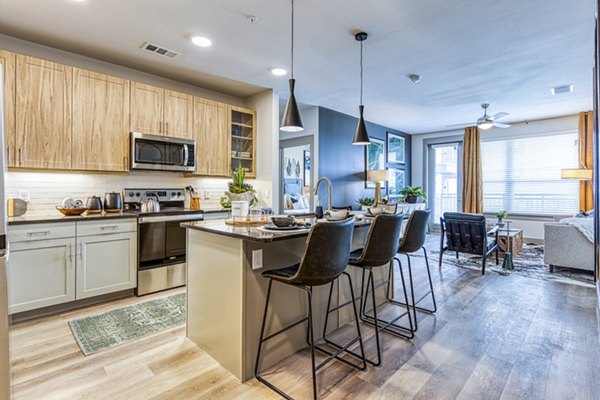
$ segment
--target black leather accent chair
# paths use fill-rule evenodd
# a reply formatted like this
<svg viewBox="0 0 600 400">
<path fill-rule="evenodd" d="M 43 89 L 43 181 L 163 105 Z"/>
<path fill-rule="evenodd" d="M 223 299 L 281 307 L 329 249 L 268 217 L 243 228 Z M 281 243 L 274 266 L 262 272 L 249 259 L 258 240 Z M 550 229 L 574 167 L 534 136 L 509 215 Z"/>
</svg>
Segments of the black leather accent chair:
<svg viewBox="0 0 600 400">
<path fill-rule="evenodd" d="M 459 253 L 464 253 L 478 255 L 482 256 L 482 275 L 485 274 L 486 258 L 495 251 L 497 266 L 499 261 L 498 227 L 496 226 L 488 232 L 486 228 L 486 220 L 483 215 L 477 214 L 446 212 L 440 220 L 441 224 L 441 233 L 439 265 L 441 269 L 443 253 L 447 251 L 455 251 L 457 259 Z"/>
<path fill-rule="evenodd" d="M 411 213 L 398 248 L 398 253 L 403 254 L 407 257 L 408 265 L 409 279 L 411 290 L 411 306 L 413 310 L 414 330 L 417 331 L 418 327 L 418 323 L 416 310 L 431 314 L 437 312 L 437 307 L 428 259 L 427 252 L 424 246 L 427 236 L 428 223 L 431 212 L 428 208 L 427 210 L 416 210 Z M 425 293 L 417 300 L 415 300 L 415 294 L 410 254 L 418 251 L 422 250 L 424 254 L 429 284 L 429 290 Z M 433 306 L 432 309 L 416 306 L 430 294 Z M 399 303 L 394 301 L 396 304 L 403 305 L 403 303 Z M 402 268 L 401 263 L 398 268 Z M 387 300 L 393 301 L 391 298 Z"/>
<path fill-rule="evenodd" d="M 348 262 L 351 249 L 354 226 L 354 219 L 348 219 L 338 222 L 318 222 L 312 229 L 308 237 L 304 254 L 299 263 L 288 267 L 264 272 L 261 275 L 269 280 L 255 367 L 255 375 L 258 380 L 285 398 L 290 399 L 288 395 L 261 376 L 260 371 L 261 352 L 263 343 L 288 330 L 304 322 L 308 322 L 307 343 L 311 350 L 313 397 L 317 400 L 317 390 L 316 371 L 334 359 L 344 362 L 348 365 L 360 370 L 366 370 L 366 363 L 353 289 L 351 277 L 345 272 Z M 356 321 L 357 336 L 349 343 L 334 353 L 329 352 L 316 346 L 313 333 L 312 290 L 314 286 L 332 284 L 342 274 L 346 276 L 350 285 Z M 307 316 L 274 333 L 265 336 L 265 328 L 270 297 L 274 281 L 296 287 L 306 292 L 308 301 L 308 312 Z M 357 365 L 344 359 L 339 355 L 358 340 L 360 345 L 362 365 Z M 318 365 L 315 365 L 315 350 L 323 351 L 329 357 Z"/>
<path fill-rule="evenodd" d="M 360 299 L 361 305 L 360 317 L 363 322 L 375 328 L 375 334 L 377 349 L 377 361 L 366 359 L 371 364 L 378 367 L 381 363 L 381 350 L 379 332 L 383 331 L 407 339 L 414 338 L 412 321 L 408 304 L 408 297 L 404 277 L 401 268 L 400 270 L 405 300 L 405 306 L 406 311 L 396 316 L 391 320 L 383 320 L 378 317 L 375 295 L 376 289 L 387 284 L 386 298 L 390 298 L 390 280 L 392 275 L 393 261 L 401 262 L 396 257 L 403 219 L 403 214 L 380 214 L 375 217 L 370 228 L 364 249 L 354 251 L 350 256 L 349 265 L 362 269 L 362 286 Z M 388 280 L 375 287 L 373 269 L 390 264 Z M 409 327 L 402 326 L 397 323 L 403 316 L 408 316 Z M 367 314 L 367 305 L 369 294 L 371 293 L 372 315 Z"/>
</svg>

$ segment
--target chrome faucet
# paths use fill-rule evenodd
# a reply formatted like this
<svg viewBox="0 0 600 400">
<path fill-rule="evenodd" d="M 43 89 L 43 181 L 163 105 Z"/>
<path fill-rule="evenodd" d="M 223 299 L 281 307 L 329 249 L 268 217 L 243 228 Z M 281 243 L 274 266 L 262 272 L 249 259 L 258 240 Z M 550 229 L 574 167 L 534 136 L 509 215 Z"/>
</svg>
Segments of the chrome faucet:
<svg viewBox="0 0 600 400">
<path fill-rule="evenodd" d="M 320 182 L 325 181 L 327 184 L 328 207 L 327 210 L 330 211 L 332 210 L 332 183 L 330 179 L 326 177 L 323 177 L 319 178 L 314 189 L 314 196 L 318 196 Z"/>
</svg>

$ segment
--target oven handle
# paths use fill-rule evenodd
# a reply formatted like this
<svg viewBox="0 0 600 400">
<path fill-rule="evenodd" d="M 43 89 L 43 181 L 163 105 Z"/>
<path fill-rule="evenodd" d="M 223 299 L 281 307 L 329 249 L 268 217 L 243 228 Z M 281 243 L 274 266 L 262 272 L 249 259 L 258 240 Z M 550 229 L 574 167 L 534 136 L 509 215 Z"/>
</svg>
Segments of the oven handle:
<svg viewBox="0 0 600 400">
<path fill-rule="evenodd" d="M 141 224 L 158 222 L 181 221 L 200 221 L 204 220 L 204 215 L 200 213 L 196 213 L 192 215 L 168 215 L 158 216 L 138 217 L 138 223 Z"/>
<path fill-rule="evenodd" d="M 189 157 L 189 153 L 188 144 L 183 144 L 184 154 L 183 166 L 187 166 L 188 164 Z"/>
</svg>

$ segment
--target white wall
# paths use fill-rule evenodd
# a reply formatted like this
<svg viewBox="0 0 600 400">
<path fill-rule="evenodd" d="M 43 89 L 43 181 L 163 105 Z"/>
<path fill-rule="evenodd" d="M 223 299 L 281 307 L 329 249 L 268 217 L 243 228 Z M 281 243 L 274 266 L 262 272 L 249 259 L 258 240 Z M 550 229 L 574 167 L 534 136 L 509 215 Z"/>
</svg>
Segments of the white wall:
<svg viewBox="0 0 600 400">
<path fill-rule="evenodd" d="M 279 145 L 278 138 L 279 124 L 278 120 L 279 112 L 279 96 L 272 90 L 267 90 L 256 95 L 247 98 L 247 107 L 255 109 L 260 117 L 257 117 L 257 141 L 258 145 L 256 155 L 257 159 L 256 168 L 257 173 L 254 184 L 258 192 L 259 201 L 262 206 L 273 207 L 274 211 L 278 213 L 279 203 L 272 200 L 279 192 Z"/>
<path fill-rule="evenodd" d="M 482 131 L 482 141 L 491 140 L 495 138 L 503 138 L 521 136 L 526 136 L 541 132 L 556 133 L 577 130 L 578 126 L 578 115 L 572 115 L 557 118 L 511 124 L 513 125 L 509 128 L 504 129 L 498 128 L 494 128 Z M 425 178 L 426 172 L 425 146 L 424 141 L 428 139 L 437 139 L 450 138 L 454 136 L 464 136 L 464 129 L 420 134 L 412 136 L 412 180 L 413 186 L 426 186 Z M 551 221 L 551 217 L 530 219 L 523 217 L 508 216 L 513 222 L 510 228 L 516 228 L 523 229 L 525 238 L 539 240 L 543 239 L 543 227 L 544 223 Z"/>
</svg>

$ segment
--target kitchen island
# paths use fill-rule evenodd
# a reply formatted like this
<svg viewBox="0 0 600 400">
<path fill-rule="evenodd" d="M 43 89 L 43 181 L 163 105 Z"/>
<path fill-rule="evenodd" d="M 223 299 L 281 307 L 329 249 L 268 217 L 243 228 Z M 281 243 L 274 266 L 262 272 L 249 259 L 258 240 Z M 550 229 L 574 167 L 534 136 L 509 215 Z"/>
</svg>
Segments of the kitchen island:
<svg viewBox="0 0 600 400">
<path fill-rule="evenodd" d="M 240 227 L 227 225 L 224 220 L 182 223 L 187 230 L 187 292 L 188 296 L 187 321 L 187 337 L 194 342 L 243 382 L 254 377 L 253 373 L 268 282 L 260 273 L 266 270 L 285 267 L 298 262 L 303 254 L 309 230 L 304 229 L 288 232 L 273 232 L 254 227 Z M 266 332 L 273 332 L 305 316 L 307 308 L 305 292 L 288 285 L 274 283 L 269 308 Z M 306 347 L 306 324 L 301 324 L 268 342 L 264 345 L 262 366 L 265 368 Z M 313 302 L 316 338 L 322 335 L 329 286 L 314 287 Z M 370 222 L 357 220 L 353 237 L 353 249 L 364 247 Z M 348 306 L 337 315 L 330 315 L 329 331 L 346 323 L 352 313 Z M 337 280 L 333 303 L 350 299 L 347 281 L 343 280 L 341 284 Z M 360 271 L 350 268 L 356 292 L 360 290 Z M 377 281 L 387 277 L 388 267 L 377 269 Z"/>
</svg>

